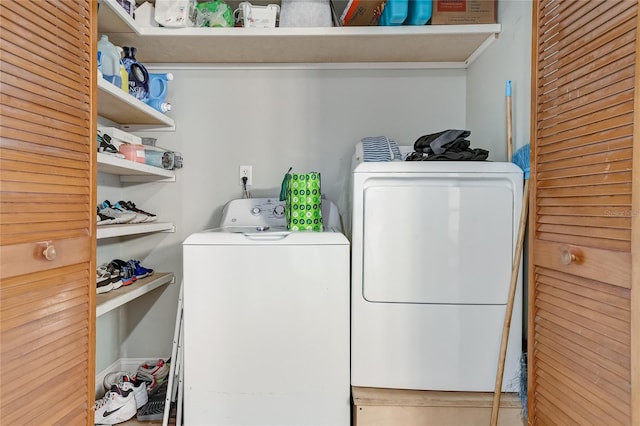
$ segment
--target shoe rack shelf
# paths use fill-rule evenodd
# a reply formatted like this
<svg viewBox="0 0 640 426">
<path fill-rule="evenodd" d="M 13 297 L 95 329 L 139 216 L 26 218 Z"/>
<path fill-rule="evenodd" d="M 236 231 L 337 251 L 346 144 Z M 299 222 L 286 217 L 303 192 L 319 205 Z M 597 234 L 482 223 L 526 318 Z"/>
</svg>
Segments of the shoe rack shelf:
<svg viewBox="0 0 640 426">
<path fill-rule="evenodd" d="M 175 130 L 175 123 L 173 119 L 158 111 L 111 83 L 102 78 L 98 78 L 98 107 L 99 115 L 112 121 L 119 124 L 122 129 L 133 131 L 152 130 Z"/>
<path fill-rule="evenodd" d="M 120 46 L 135 46 L 138 50 L 137 58 L 143 63 L 168 63 L 269 64 L 296 63 L 319 64 L 358 64 L 367 68 L 375 63 L 389 64 L 393 68 L 414 67 L 418 64 L 423 67 L 434 68 L 466 68 L 498 37 L 502 29 L 500 24 L 460 25 L 382 26 L 303 28 L 282 27 L 272 28 L 176 28 L 142 27 L 114 0 L 101 0 L 98 21 L 98 29 L 101 34 L 107 34 L 111 42 Z M 260 0 L 251 3 L 262 4 Z"/>
<path fill-rule="evenodd" d="M 96 236 L 97 239 L 103 239 L 116 237 L 159 232 L 175 232 L 175 227 L 173 223 L 169 222 L 151 222 L 146 223 L 111 225 L 101 225 L 97 227 Z"/>
<path fill-rule="evenodd" d="M 120 158 L 104 153 L 98 153 L 97 156 L 98 171 L 120 176 L 120 182 L 151 182 L 155 181 L 172 182 L 176 180 L 174 171 L 165 169 Z"/>
<path fill-rule="evenodd" d="M 108 292 L 96 295 L 96 318 L 148 293 L 157 288 L 170 283 L 174 282 L 174 277 L 173 273 L 155 273 L 151 276 L 146 278 L 140 279 L 133 283 Z"/>
</svg>

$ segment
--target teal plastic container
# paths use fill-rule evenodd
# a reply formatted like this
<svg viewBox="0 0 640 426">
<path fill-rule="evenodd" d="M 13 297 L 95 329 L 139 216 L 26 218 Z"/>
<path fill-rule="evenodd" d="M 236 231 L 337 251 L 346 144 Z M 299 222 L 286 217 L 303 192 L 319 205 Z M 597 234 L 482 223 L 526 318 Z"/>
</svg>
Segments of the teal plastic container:
<svg viewBox="0 0 640 426">
<path fill-rule="evenodd" d="M 408 8 L 408 4 L 410 0 L 387 0 L 382 13 L 379 20 L 379 25 L 383 26 L 402 25 L 407 18 Z"/>
<path fill-rule="evenodd" d="M 408 0 L 408 9 L 407 18 L 404 22 L 405 25 L 424 25 L 431 19 L 432 13 L 433 4 L 432 0 Z"/>
</svg>

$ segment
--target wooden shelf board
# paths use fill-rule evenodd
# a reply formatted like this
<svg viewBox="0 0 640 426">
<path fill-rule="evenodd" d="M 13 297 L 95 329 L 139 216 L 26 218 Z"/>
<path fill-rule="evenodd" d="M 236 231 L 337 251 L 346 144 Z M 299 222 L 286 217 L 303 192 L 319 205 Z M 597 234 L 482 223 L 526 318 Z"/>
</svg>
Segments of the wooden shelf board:
<svg viewBox="0 0 640 426">
<path fill-rule="evenodd" d="M 112 121 L 118 123 L 124 128 L 130 128 L 133 126 L 138 129 L 148 128 L 149 129 L 159 128 L 165 130 L 175 130 L 175 123 L 171 118 L 158 111 L 127 93 L 104 79 L 100 78 L 98 81 L 98 107 L 99 115 Z"/>
<path fill-rule="evenodd" d="M 96 316 L 98 317 L 131 301 L 163 285 L 170 283 L 174 278 L 173 273 L 160 273 L 156 272 L 152 276 L 142 279 L 140 279 L 128 286 L 123 286 L 117 289 L 104 293 L 96 295 Z"/>
<path fill-rule="evenodd" d="M 108 35 L 113 44 L 124 46 L 135 46 L 137 50 L 137 59 L 143 63 L 238 64 L 321 63 L 428 63 L 447 68 L 454 66 L 465 67 L 490 43 L 501 33 L 501 24 L 460 25 L 384 26 L 301 28 L 201 28 L 197 27 L 181 28 L 139 27 L 114 0 L 102 0 L 99 22 L 99 33 Z"/>
<path fill-rule="evenodd" d="M 167 222 L 151 222 L 147 223 L 127 224 L 99 225 L 96 229 L 97 239 L 111 238 L 121 236 L 134 235 L 147 233 L 164 232 L 175 232 L 175 227 L 173 223 Z"/>
<path fill-rule="evenodd" d="M 160 180 L 165 181 L 175 181 L 175 174 L 172 170 L 168 170 L 120 158 L 110 155 L 102 153 L 97 153 L 98 171 L 115 175 L 121 176 L 121 180 L 126 181 L 156 181 Z"/>
</svg>

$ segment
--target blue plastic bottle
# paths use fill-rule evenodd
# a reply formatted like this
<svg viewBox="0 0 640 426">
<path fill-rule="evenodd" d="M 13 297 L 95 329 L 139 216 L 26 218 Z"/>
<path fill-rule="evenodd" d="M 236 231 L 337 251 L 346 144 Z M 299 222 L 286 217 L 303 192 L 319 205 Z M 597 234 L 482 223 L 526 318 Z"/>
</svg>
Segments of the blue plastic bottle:
<svg viewBox="0 0 640 426">
<path fill-rule="evenodd" d="M 414 0 L 388 0 L 385 4 L 384 9 L 380 17 L 379 21 L 379 25 L 385 26 L 400 25 L 404 22 L 407 17 L 408 9 L 408 2 L 412 1 Z"/>
<path fill-rule="evenodd" d="M 137 48 L 124 46 L 123 48 L 124 54 L 123 62 L 129 76 L 129 94 L 144 102 L 148 101 L 149 93 L 149 76 L 148 72 L 144 66 L 135 59 L 136 49 Z"/>
<path fill-rule="evenodd" d="M 432 13 L 432 0 L 408 0 L 408 9 L 407 18 L 404 23 L 406 25 L 424 25 L 430 20 Z"/>
<path fill-rule="evenodd" d="M 147 103 L 154 108 L 163 113 L 170 110 L 170 105 L 165 102 L 168 89 L 168 81 L 173 80 L 173 73 L 149 73 L 149 90 Z"/>
</svg>

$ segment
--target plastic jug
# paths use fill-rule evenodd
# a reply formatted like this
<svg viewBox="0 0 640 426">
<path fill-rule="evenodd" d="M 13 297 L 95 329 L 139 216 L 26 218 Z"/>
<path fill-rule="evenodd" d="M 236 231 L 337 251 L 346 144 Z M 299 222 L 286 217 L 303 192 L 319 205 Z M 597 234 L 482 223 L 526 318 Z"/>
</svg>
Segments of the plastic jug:
<svg viewBox="0 0 640 426">
<path fill-rule="evenodd" d="M 149 74 L 145 67 L 135 59 L 136 47 L 123 46 L 124 54 L 123 62 L 126 70 L 127 70 L 129 79 L 129 94 L 144 102 L 148 101 L 149 91 Z"/>
<path fill-rule="evenodd" d="M 161 99 L 153 99 L 148 102 L 148 105 L 157 110 L 163 113 L 165 113 L 171 110 L 172 108 L 171 104 L 160 100 Z"/>
<path fill-rule="evenodd" d="M 408 7 L 407 18 L 404 23 L 406 25 L 423 25 L 427 23 L 431 17 L 432 13 L 432 0 L 408 0 Z"/>
<path fill-rule="evenodd" d="M 118 50 L 108 39 L 108 35 L 102 35 L 100 40 L 98 42 L 98 52 L 100 52 L 100 63 L 99 67 L 102 72 L 103 78 L 115 85 L 119 87 L 121 86 L 122 82 L 120 75 L 120 54 Z"/>
<path fill-rule="evenodd" d="M 147 103 L 154 108 L 162 112 L 170 111 L 170 105 L 165 102 L 168 89 L 168 81 L 173 80 L 173 73 L 149 73 L 149 82 L 148 89 L 149 91 Z M 168 105 L 168 109 L 164 109 L 163 104 Z"/>
</svg>

